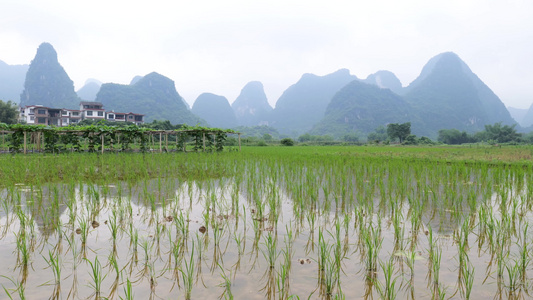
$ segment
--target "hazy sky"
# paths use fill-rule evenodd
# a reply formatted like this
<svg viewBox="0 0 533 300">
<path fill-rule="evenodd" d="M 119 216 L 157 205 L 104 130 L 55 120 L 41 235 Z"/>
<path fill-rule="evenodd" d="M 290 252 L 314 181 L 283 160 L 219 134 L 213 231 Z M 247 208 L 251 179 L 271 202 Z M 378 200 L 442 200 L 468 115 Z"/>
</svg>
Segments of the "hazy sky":
<svg viewBox="0 0 533 300">
<path fill-rule="evenodd" d="M 394 72 L 405 87 L 418 76 L 423 66 L 431 57 L 446 51 L 456 52 L 484 82 L 509 106 L 528 108 L 533 101 L 533 1 L 455 0 L 438 1 L 426 0 L 383 0 L 379 1 L 333 0 L 324 1 L 258 0 L 135 1 L 107 0 L 0 0 L 0 59 L 9 64 L 30 64 L 39 44 L 46 41 L 52 44 L 58 53 L 59 60 L 75 84 L 76 89 L 80 89 L 88 78 L 95 78 L 103 82 L 128 83 L 136 75 L 145 75 L 154 71 L 173 79 L 179 92 L 191 105 L 200 93 L 209 92 L 225 96 L 232 103 L 248 81 L 257 80 L 263 83 L 269 102 L 273 105 L 286 88 L 297 81 L 303 73 L 328 74 L 344 67 L 362 79 L 382 68 Z"/>
</svg>

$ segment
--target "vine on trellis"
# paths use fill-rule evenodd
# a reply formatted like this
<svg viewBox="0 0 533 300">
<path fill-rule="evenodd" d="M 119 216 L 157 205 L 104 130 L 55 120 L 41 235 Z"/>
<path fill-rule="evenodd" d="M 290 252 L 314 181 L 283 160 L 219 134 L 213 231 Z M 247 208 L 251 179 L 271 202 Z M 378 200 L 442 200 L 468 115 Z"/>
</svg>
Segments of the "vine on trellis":
<svg viewBox="0 0 533 300">
<path fill-rule="evenodd" d="M 196 126 L 192 127 L 184 125 L 181 129 L 165 131 L 152 130 L 134 125 L 120 128 L 111 126 L 98 125 L 80 126 L 54 127 L 39 125 L 16 124 L 10 125 L 0 123 L 0 131 L 7 132 L 11 134 L 11 141 L 9 145 L 9 151 L 13 153 L 27 152 L 27 144 L 37 144 L 37 151 L 41 151 L 40 147 L 41 135 L 45 153 L 59 153 L 67 151 L 76 152 L 86 151 L 93 152 L 116 151 L 133 151 L 132 145 L 137 145 L 140 152 L 148 152 L 150 148 L 150 136 L 159 133 L 160 141 L 160 151 L 162 151 L 162 134 L 165 133 L 165 145 L 168 141 L 168 135 L 175 135 L 176 151 L 187 151 L 188 141 L 191 141 L 192 151 L 218 152 L 223 151 L 227 134 L 237 134 L 232 130 L 226 130 Z"/>
</svg>

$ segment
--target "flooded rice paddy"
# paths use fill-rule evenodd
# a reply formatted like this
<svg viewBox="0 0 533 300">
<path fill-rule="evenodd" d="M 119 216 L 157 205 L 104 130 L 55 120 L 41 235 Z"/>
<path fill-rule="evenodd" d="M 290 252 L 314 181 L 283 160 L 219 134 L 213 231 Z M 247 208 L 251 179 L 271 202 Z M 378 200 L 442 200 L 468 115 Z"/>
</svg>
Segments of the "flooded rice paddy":
<svg viewBox="0 0 533 300">
<path fill-rule="evenodd" d="M 223 154 L 215 156 L 166 154 L 151 156 L 153 166 L 163 157 L 174 157 L 185 169 L 195 165 L 194 170 L 203 170 L 210 176 L 184 176 L 184 172 L 152 172 L 148 175 L 99 181 L 83 180 L 65 173 L 60 179 L 40 182 L 11 182 L 0 189 L 0 283 L 3 287 L 0 298 L 55 299 L 284 299 L 407 299 L 448 299 L 529 298 L 533 275 L 530 253 L 533 239 L 530 223 L 532 215 L 533 176 L 530 169 L 477 163 L 472 164 L 361 157 L 345 155 L 287 156 L 249 156 L 238 154 Z M 217 172 L 208 172 L 216 165 Z M 138 155 L 140 161 L 148 158 Z M 136 168 L 147 167 L 141 163 Z"/>
</svg>

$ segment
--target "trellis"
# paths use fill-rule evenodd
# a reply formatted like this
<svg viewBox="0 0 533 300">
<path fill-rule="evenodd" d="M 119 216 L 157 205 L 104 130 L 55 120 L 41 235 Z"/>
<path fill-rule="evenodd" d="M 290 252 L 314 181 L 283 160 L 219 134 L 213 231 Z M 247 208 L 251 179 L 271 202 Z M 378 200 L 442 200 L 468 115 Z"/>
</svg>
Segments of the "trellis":
<svg viewBox="0 0 533 300">
<path fill-rule="evenodd" d="M 241 152 L 241 134 L 235 131 L 212 128 L 191 128 L 180 130 L 150 130 L 133 126 L 122 128 L 117 128 L 105 126 L 90 126 L 79 129 L 66 129 L 24 125 L 6 130 L 0 130 L 2 146 L 0 151 L 6 153 L 19 153 L 48 152 L 52 153 L 71 152 L 103 152 L 135 151 L 131 148 L 132 143 L 141 152 L 164 152 L 177 151 L 186 152 L 197 151 L 208 152 L 215 151 L 219 152 L 224 150 L 224 143 L 228 134 L 238 135 L 238 148 Z M 6 136 L 10 137 L 11 143 L 6 148 Z M 192 150 L 188 150 L 188 140 L 192 141 Z M 83 149 L 84 144 L 87 149 Z"/>
</svg>

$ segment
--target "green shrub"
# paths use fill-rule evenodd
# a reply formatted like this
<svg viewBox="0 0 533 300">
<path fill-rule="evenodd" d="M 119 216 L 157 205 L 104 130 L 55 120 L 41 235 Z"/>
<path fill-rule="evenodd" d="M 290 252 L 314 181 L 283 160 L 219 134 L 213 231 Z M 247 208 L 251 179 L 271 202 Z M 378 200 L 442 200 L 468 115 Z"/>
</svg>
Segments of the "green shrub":
<svg viewBox="0 0 533 300">
<path fill-rule="evenodd" d="M 286 146 L 292 146 L 294 145 L 294 141 L 290 138 L 285 138 L 280 141 L 281 145 Z"/>
</svg>

